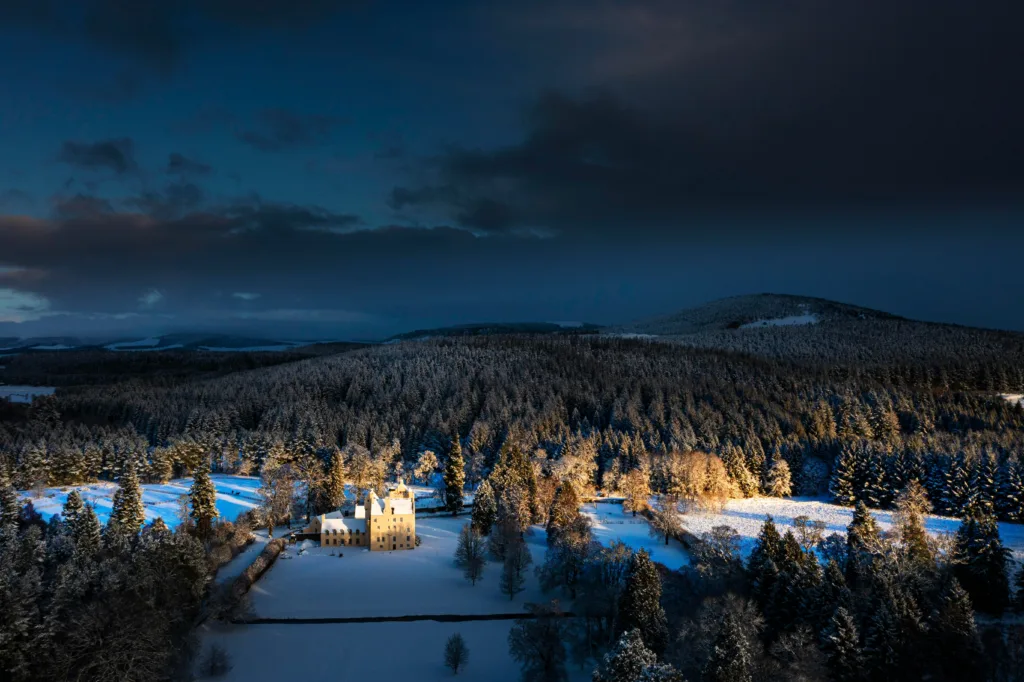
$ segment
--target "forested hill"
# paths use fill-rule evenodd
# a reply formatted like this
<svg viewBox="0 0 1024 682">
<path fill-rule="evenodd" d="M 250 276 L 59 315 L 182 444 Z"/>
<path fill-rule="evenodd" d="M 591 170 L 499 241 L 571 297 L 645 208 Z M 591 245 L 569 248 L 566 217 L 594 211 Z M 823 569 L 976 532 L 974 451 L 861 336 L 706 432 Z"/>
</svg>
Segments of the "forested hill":
<svg viewBox="0 0 1024 682">
<path fill-rule="evenodd" d="M 642 337 L 700 348 L 710 348 L 804 361 L 809 360 L 865 366 L 940 365 L 984 361 L 998 364 L 1024 360 L 1024 334 L 910 320 L 880 311 L 816 298 L 771 294 L 761 294 L 723 299 L 673 314 L 602 330 L 606 335 Z"/>
</svg>

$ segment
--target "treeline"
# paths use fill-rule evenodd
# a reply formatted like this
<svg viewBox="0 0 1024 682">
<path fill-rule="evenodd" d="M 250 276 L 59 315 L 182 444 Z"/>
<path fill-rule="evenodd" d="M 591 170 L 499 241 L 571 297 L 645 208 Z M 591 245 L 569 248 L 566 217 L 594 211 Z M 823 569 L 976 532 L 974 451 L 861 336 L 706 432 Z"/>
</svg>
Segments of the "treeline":
<svg viewBox="0 0 1024 682">
<path fill-rule="evenodd" d="M 662 472 L 669 454 L 699 451 L 719 456 L 741 494 L 823 494 L 831 487 L 839 499 L 886 506 L 912 477 L 924 481 L 937 509 L 961 514 L 967 503 L 959 488 L 981 489 L 1003 519 L 1015 519 L 1024 443 L 1024 411 L 994 394 L 1024 386 L 1024 365 L 986 355 L 974 362 L 962 351 L 954 361 L 852 364 L 794 362 L 659 343 L 589 337 L 512 336 L 437 340 L 389 345 L 165 386 L 129 382 L 62 389 L 55 398 L 39 399 L 19 418 L 0 422 L 0 454 L 20 488 L 114 478 L 130 462 L 149 481 L 189 472 L 196 461 L 210 460 L 215 471 L 255 473 L 271 458 L 316 457 L 325 469 L 336 450 L 373 480 L 412 470 L 425 452 L 446 453 L 451 435 L 458 435 L 465 456 L 467 481 L 475 485 L 493 468 L 502 445 L 514 440 L 539 469 L 557 468 L 567 456 L 590 461 L 589 484 L 599 488 L 620 489 L 630 472 L 646 470 L 653 490 L 666 493 Z M 790 485 L 779 485 L 784 463 Z M 850 493 L 842 480 L 855 482 Z"/>
<path fill-rule="evenodd" d="M 541 588 L 558 599 L 554 605 L 533 607 L 535 618 L 518 622 L 509 638 L 510 654 L 523 665 L 523 680 L 563 680 L 567 665 L 593 668 L 596 682 L 674 681 L 739 682 L 779 679 L 864 682 L 911 679 L 1019 681 L 1024 653 L 1024 625 L 1012 618 L 979 632 L 974 611 L 999 619 L 1008 609 L 1024 613 L 1024 571 L 1016 571 L 1001 540 L 995 516 L 981 501 L 969 507 L 955 537 L 931 538 L 924 529 L 924 516 L 931 506 L 923 485 L 912 480 L 896 499 L 893 530 L 883 534 L 865 504 L 859 503 L 845 535 L 824 536 L 824 526 L 805 520 L 783 535 L 768 516 L 747 561 L 741 559 L 738 533 L 726 526 L 716 527 L 691 548 L 691 564 L 677 571 L 659 569 L 646 554 L 618 542 L 606 547 L 594 539 L 589 518 L 581 513 L 577 477 L 561 476 L 552 494 L 516 445 L 503 448 L 495 468 L 477 490 L 471 523 L 462 529 L 455 560 L 473 586 L 484 576 L 488 557 L 502 564 L 497 587 L 511 599 L 521 591 L 530 560 L 524 537 L 535 523 L 545 523 L 548 548 L 543 565 L 536 568 Z M 679 458 L 683 472 L 703 467 L 713 460 L 708 455 Z M 667 532 L 654 522 L 651 533 Z"/>
</svg>

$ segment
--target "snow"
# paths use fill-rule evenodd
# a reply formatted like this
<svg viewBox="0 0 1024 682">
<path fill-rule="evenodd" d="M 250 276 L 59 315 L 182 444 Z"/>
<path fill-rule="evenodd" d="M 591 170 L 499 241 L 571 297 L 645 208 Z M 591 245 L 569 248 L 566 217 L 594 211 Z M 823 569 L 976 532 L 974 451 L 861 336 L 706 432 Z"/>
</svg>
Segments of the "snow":
<svg viewBox="0 0 1024 682">
<path fill-rule="evenodd" d="M 520 665 L 508 654 L 508 635 L 515 621 L 487 621 L 443 623 L 432 621 L 381 623 L 208 626 L 202 633 L 205 647 L 215 643 L 227 651 L 234 669 L 221 679 L 227 682 L 249 682 L 256 680 L 377 680 L 386 670 L 386 679 L 432 682 L 459 680 L 465 682 L 520 682 Z M 468 662 L 456 677 L 442 664 L 445 641 L 456 632 L 462 634 L 468 649 Z M 591 667 L 581 670 L 570 662 L 567 666 L 570 682 L 590 681 Z M 301 564 L 301 560 L 290 562 L 290 566 Z"/>
<path fill-rule="evenodd" d="M 604 335 L 608 337 L 624 339 L 654 339 L 659 337 L 653 334 L 639 333 L 610 333 Z"/>
<path fill-rule="evenodd" d="M 218 570 L 214 579 L 214 584 L 224 584 L 232 581 L 244 572 L 264 549 L 269 541 L 266 529 L 253 530 L 254 541 Z M 287 527 L 279 527 L 274 530 L 273 538 L 278 538 L 286 536 L 292 531 Z"/>
<path fill-rule="evenodd" d="M 1013 404 L 1024 406 L 1024 394 L 999 394 L 1002 398 Z"/>
<path fill-rule="evenodd" d="M 801 515 L 826 523 L 824 534 L 839 533 L 844 535 L 853 515 L 853 508 L 836 505 L 818 498 L 752 498 L 729 501 L 722 513 L 689 513 L 682 516 L 683 525 L 687 530 L 698 535 L 720 525 L 730 526 L 740 534 L 741 551 L 745 556 L 752 548 L 766 515 L 771 514 L 781 534 L 793 526 L 793 519 Z M 1024 524 L 999 523 L 1001 537 L 1004 544 L 1014 552 L 1016 561 L 1024 561 Z M 955 533 L 960 524 L 960 519 L 931 515 L 925 517 L 925 527 L 930 534 Z M 893 511 L 871 510 L 881 530 L 890 530 L 893 525 Z"/>
<path fill-rule="evenodd" d="M 740 329 L 787 326 L 797 326 L 815 324 L 819 322 L 819 318 L 816 314 L 810 313 L 799 315 L 795 315 L 778 318 L 759 320 L 740 325 Z"/>
<path fill-rule="evenodd" d="M 0 385 L 0 399 L 6 398 L 15 403 L 31 403 L 33 398 L 38 395 L 51 395 L 56 391 L 54 387 L 31 386 L 17 385 Z"/>
<path fill-rule="evenodd" d="M 229 347 L 207 346 L 200 346 L 199 349 L 204 351 L 223 352 L 273 352 L 289 350 L 297 346 L 294 344 L 278 344 L 276 345 L 250 346 L 246 347 Z"/>
<path fill-rule="evenodd" d="M 615 540 L 622 541 L 634 550 L 645 549 L 654 561 L 658 562 L 673 570 L 677 569 L 689 563 L 689 556 L 676 540 L 665 546 L 664 537 L 658 538 L 652 537 L 649 532 L 650 527 L 646 519 L 638 514 L 635 518 L 630 512 L 625 512 L 621 504 L 607 503 L 589 503 L 583 505 L 582 510 L 593 522 L 592 528 L 595 539 L 606 545 Z"/>
<path fill-rule="evenodd" d="M 157 337 L 150 337 L 143 339 L 134 341 L 113 343 L 104 347 L 108 350 L 137 349 L 140 348 L 149 348 L 160 345 L 161 339 Z"/>
<path fill-rule="evenodd" d="M 285 549 L 295 560 L 277 562 L 249 593 L 256 616 L 270 618 L 308 617 L 314 618 L 454 614 L 520 613 L 525 602 L 546 602 L 552 597 L 541 594 L 534 569 L 543 562 L 546 549 L 546 533 L 536 526 L 526 538 L 534 563 L 525 574 L 525 590 L 511 600 L 499 590 L 500 563 L 488 560 L 482 580 L 472 587 L 453 562 L 459 532 L 469 518 L 449 517 L 417 518 L 417 533 L 422 539 L 422 545 L 411 550 L 371 551 L 358 547 L 312 547 L 299 556 L 294 545 Z M 344 557 L 330 556 L 341 552 Z"/>
<path fill-rule="evenodd" d="M 118 485 L 112 482 L 99 482 L 68 487 L 46 488 L 37 496 L 28 492 L 21 492 L 24 497 L 31 499 L 36 510 L 46 519 L 60 512 L 71 490 L 78 490 L 84 501 L 93 504 L 101 522 L 106 524 L 111 510 L 113 497 Z M 257 491 L 260 483 L 258 478 L 214 473 L 211 477 L 217 490 L 216 503 L 221 519 L 232 521 L 245 512 L 258 506 L 259 502 Z M 142 498 L 147 522 L 161 517 L 170 528 L 178 525 L 179 498 L 187 498 L 192 482 L 191 478 L 173 479 L 165 484 L 142 484 Z"/>
<path fill-rule="evenodd" d="M 32 350 L 45 350 L 49 351 L 66 350 L 74 349 L 76 347 L 62 344 L 51 344 L 49 345 L 36 345 L 31 347 Z"/>
<path fill-rule="evenodd" d="M 579 328 L 583 327 L 584 322 L 580 321 L 556 321 L 552 323 L 564 328 Z"/>
</svg>

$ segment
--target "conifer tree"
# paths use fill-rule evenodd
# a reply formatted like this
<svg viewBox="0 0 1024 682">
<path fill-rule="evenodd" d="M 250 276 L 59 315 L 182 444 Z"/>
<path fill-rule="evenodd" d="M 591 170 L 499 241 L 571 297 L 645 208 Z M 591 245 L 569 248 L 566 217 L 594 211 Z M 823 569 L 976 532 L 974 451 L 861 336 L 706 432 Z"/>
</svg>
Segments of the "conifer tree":
<svg viewBox="0 0 1024 682">
<path fill-rule="evenodd" d="M 971 497 L 970 475 L 963 454 L 961 453 L 951 459 L 944 477 L 944 494 L 942 500 L 944 514 L 956 516 L 963 516 L 967 511 Z"/>
<path fill-rule="evenodd" d="M 763 488 L 766 495 L 774 497 L 787 497 L 792 494 L 792 490 L 791 475 L 789 466 L 785 459 L 780 456 L 775 456 L 767 472 Z"/>
<path fill-rule="evenodd" d="M 134 465 L 127 465 L 119 480 L 119 486 L 113 497 L 112 508 L 108 524 L 108 532 L 121 535 L 125 538 L 132 538 L 136 536 L 144 523 L 145 516 L 141 496 L 141 491 Z"/>
<path fill-rule="evenodd" d="M 714 643 L 711 654 L 703 671 L 703 679 L 707 682 L 751 682 L 753 678 L 753 654 L 734 613 L 727 611 Z"/>
<path fill-rule="evenodd" d="M 483 538 L 471 524 L 465 524 L 461 530 L 455 555 L 456 566 L 462 568 L 465 576 L 474 586 L 477 581 L 481 579 L 485 562 L 485 550 Z"/>
<path fill-rule="evenodd" d="M 997 506 L 1001 518 L 1013 522 L 1024 522 L 1024 467 L 1018 462 L 1007 460 L 1000 468 L 1000 472 L 998 485 Z"/>
<path fill-rule="evenodd" d="M 982 675 L 979 666 L 982 655 L 982 644 L 977 628 L 971 599 L 955 578 L 949 577 L 944 583 L 939 598 L 934 628 L 931 634 L 942 661 L 942 669 L 949 679 L 980 679 Z"/>
<path fill-rule="evenodd" d="M 954 543 L 953 558 L 956 576 L 978 610 L 995 614 L 1001 613 L 1009 603 L 1009 579 L 1007 573 L 1008 550 L 1002 544 L 996 519 L 989 511 L 975 508 L 970 510 L 957 532 Z"/>
<path fill-rule="evenodd" d="M 880 533 L 876 521 L 863 502 L 859 502 L 855 508 L 854 515 L 847 529 L 847 552 L 846 577 L 848 585 L 853 589 L 860 587 L 869 578 L 874 555 L 879 551 L 881 540 Z"/>
<path fill-rule="evenodd" d="M 657 656 L 649 649 L 645 645 L 639 630 L 634 628 L 622 634 L 612 649 L 606 653 L 600 666 L 593 674 L 593 682 L 636 682 L 641 679 L 645 670 L 654 666 L 657 662 Z"/>
<path fill-rule="evenodd" d="M 72 490 L 68 495 L 62 509 L 61 515 L 70 528 L 74 528 L 84 510 L 83 502 L 80 493 L 76 490 Z"/>
<path fill-rule="evenodd" d="M 572 525 L 580 515 L 580 500 L 574 485 L 567 481 L 557 488 L 549 511 L 547 523 L 547 541 L 550 546 L 557 542 L 560 533 L 566 528 Z"/>
<path fill-rule="evenodd" d="M 83 509 L 76 522 L 71 528 L 75 542 L 76 552 L 86 556 L 92 556 L 99 550 L 102 539 L 102 526 L 92 504 L 85 504 Z"/>
<path fill-rule="evenodd" d="M 457 436 L 453 437 L 443 476 L 445 488 L 445 509 L 455 515 L 463 508 L 463 490 L 465 481 L 464 462 L 461 445 Z"/>
<path fill-rule="evenodd" d="M 1016 591 L 1015 610 L 1020 613 L 1024 613 L 1024 566 L 1021 566 L 1017 572 L 1015 582 Z"/>
<path fill-rule="evenodd" d="M 631 558 L 625 581 L 625 587 L 619 605 L 619 634 L 635 628 L 638 629 L 647 647 L 658 654 L 664 651 L 668 636 L 666 616 L 660 602 L 662 590 L 661 579 L 659 573 L 645 550 L 639 549 Z"/>
<path fill-rule="evenodd" d="M 190 490 L 191 516 L 196 521 L 196 531 L 199 538 L 206 539 L 211 535 L 213 522 L 219 515 L 216 505 L 216 488 L 210 477 L 208 464 L 203 461 L 193 472 L 193 483 Z"/>
<path fill-rule="evenodd" d="M 757 539 L 748 559 L 748 570 L 754 595 L 763 606 L 771 593 L 778 573 L 778 566 L 782 558 L 782 539 L 771 515 L 766 515 Z"/>
<path fill-rule="evenodd" d="M 857 490 L 855 484 L 857 473 L 857 453 L 845 444 L 836 460 L 830 484 L 830 491 L 836 503 L 845 506 L 851 506 L 857 502 Z"/>
<path fill-rule="evenodd" d="M 472 518 L 473 527 L 483 536 L 489 535 L 495 522 L 497 507 L 493 489 L 489 480 L 485 479 L 478 487 L 474 495 Z"/>
<path fill-rule="evenodd" d="M 0 528 L 12 525 L 17 525 L 21 509 L 18 493 L 14 488 L 2 464 L 0 464 Z"/>
<path fill-rule="evenodd" d="M 912 561 L 924 564 L 930 563 L 933 559 L 924 525 L 923 515 L 929 511 L 931 506 L 923 486 L 917 480 L 912 480 L 909 484 L 900 494 L 896 501 L 896 511 L 894 518 L 897 534 L 903 550 Z"/>
<path fill-rule="evenodd" d="M 857 628 L 854 619 L 845 606 L 839 605 L 835 610 L 822 636 L 822 647 L 827 656 L 829 669 L 835 682 L 858 682 L 863 679 L 862 672 L 862 659 Z"/>
<path fill-rule="evenodd" d="M 344 504 L 345 498 L 345 483 L 346 473 L 344 463 L 344 459 L 341 451 L 335 448 L 331 455 L 326 479 L 324 489 L 325 500 L 328 507 L 331 511 L 339 509 Z"/>
</svg>

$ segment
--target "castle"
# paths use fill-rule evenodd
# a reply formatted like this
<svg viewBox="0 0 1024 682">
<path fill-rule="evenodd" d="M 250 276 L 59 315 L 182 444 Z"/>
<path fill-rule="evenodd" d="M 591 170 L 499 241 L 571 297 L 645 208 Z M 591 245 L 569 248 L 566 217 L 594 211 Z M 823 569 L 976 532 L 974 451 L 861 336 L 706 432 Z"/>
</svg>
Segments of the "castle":
<svg viewBox="0 0 1024 682">
<path fill-rule="evenodd" d="M 374 551 L 414 549 L 416 533 L 415 521 L 415 499 L 413 494 L 401 481 L 396 488 L 390 491 L 386 498 L 380 498 L 371 490 L 363 505 L 356 505 L 352 516 L 346 516 L 343 512 L 337 511 L 315 517 L 305 532 L 320 535 L 321 546 L 348 546 L 365 547 Z"/>
</svg>

